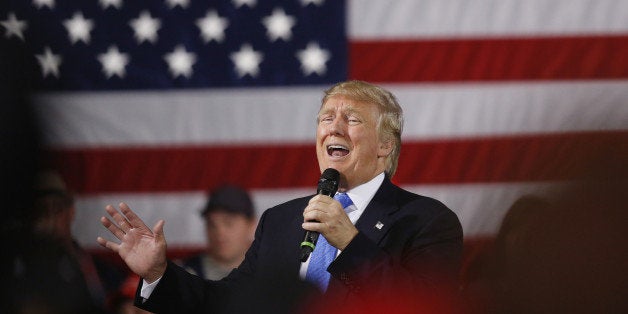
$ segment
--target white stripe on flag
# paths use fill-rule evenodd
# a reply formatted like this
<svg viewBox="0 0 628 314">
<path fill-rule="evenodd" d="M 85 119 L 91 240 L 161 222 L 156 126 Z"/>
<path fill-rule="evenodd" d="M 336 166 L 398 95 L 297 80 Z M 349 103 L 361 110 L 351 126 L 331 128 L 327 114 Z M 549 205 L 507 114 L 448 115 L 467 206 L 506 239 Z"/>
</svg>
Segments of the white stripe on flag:
<svg viewBox="0 0 628 314">
<path fill-rule="evenodd" d="M 205 203 L 205 194 L 201 192 L 187 193 L 103 194 L 88 196 L 80 196 L 77 200 L 77 217 L 73 229 L 80 243 L 88 247 L 96 247 L 95 238 L 107 233 L 101 225 L 98 218 L 104 214 L 104 206 L 108 204 L 117 204 L 122 201 L 126 203 L 143 218 L 148 226 L 152 228 L 159 219 L 166 219 L 165 232 L 170 247 L 200 247 L 205 243 L 204 234 L 204 225 L 198 213 Z M 502 217 L 515 200 L 525 194 L 542 192 L 558 183 L 500 183 L 498 184 L 418 185 L 402 186 L 415 193 L 436 198 L 454 211 L 460 218 L 466 237 L 493 235 L 500 226 Z M 266 209 L 294 198 L 315 194 L 313 189 L 250 190 L 258 216 Z"/>
<path fill-rule="evenodd" d="M 324 87 L 311 88 L 253 89 L 239 91 L 215 89 L 178 92 L 127 92 L 64 94 L 43 94 L 38 97 L 36 109 L 44 119 L 44 133 L 49 144 L 57 148 L 70 147 L 184 145 L 228 144 L 314 143 L 315 119 Z M 405 113 L 404 139 L 430 139 L 448 137 L 459 137 L 611 130 L 624 130 L 628 124 L 625 101 L 628 97 L 628 81 L 591 81 L 484 84 L 432 84 L 384 85 L 397 95 Z"/>
<path fill-rule="evenodd" d="M 624 33 L 628 32 L 628 0 L 524 0 L 396 0 L 392 6 L 389 1 L 373 0 L 350 0 L 348 4 L 349 12 L 348 36 L 353 40 L 370 39 L 431 38 L 484 37 L 578 35 Z"/>
</svg>

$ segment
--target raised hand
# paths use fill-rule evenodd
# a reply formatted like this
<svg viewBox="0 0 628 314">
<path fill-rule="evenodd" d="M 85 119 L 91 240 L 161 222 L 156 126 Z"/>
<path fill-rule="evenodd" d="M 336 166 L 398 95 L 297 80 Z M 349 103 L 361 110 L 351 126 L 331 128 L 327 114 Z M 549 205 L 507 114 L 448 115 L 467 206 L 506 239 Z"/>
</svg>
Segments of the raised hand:
<svg viewBox="0 0 628 314">
<path fill-rule="evenodd" d="M 166 242 L 163 231 L 164 221 L 160 220 L 156 223 L 153 229 L 148 228 L 142 220 L 124 203 L 119 203 L 120 212 L 116 210 L 113 206 L 108 205 L 104 208 L 111 218 L 101 217 L 101 223 L 121 242 L 118 243 L 106 240 L 98 236 L 97 241 L 100 245 L 118 253 L 130 269 L 135 273 L 150 283 L 160 278 L 164 273 L 167 265 L 166 252 Z"/>
</svg>

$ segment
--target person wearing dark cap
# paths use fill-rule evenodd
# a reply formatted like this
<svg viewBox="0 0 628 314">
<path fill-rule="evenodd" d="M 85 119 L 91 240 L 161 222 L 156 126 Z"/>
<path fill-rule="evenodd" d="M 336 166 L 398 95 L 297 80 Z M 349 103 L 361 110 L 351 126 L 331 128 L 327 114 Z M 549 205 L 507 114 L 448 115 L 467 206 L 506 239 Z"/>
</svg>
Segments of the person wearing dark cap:
<svg viewBox="0 0 628 314">
<path fill-rule="evenodd" d="M 75 240 L 72 230 L 75 214 L 75 205 L 73 196 L 60 174 L 51 170 L 38 172 L 34 180 L 32 205 L 26 216 L 27 234 L 23 236 L 24 249 L 15 259 L 14 265 L 19 265 L 14 273 L 16 284 L 13 288 L 16 292 L 18 305 L 21 313 L 36 312 L 45 309 L 45 313 L 105 313 L 107 292 L 101 273 L 110 270 L 99 263 Z"/>
<path fill-rule="evenodd" d="M 209 200 L 201 212 L 205 225 L 207 245 L 205 251 L 199 254 L 183 260 L 180 264 L 189 272 L 206 279 L 217 280 L 224 277 L 241 263 L 252 242 L 257 222 L 253 205 L 250 196 L 244 189 L 231 185 L 224 185 L 212 191 L 209 196 Z"/>
</svg>

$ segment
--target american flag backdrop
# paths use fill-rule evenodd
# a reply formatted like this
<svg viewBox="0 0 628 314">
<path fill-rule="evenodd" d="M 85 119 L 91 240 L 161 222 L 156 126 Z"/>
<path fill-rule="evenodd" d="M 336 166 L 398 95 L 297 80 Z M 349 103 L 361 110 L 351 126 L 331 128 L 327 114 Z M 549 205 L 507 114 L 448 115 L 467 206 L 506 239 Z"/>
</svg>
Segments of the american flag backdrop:
<svg viewBox="0 0 628 314">
<path fill-rule="evenodd" d="M 628 154 L 628 0 L 296 0 L 286 1 L 230 0 L 201 1 L 181 0 L 121 1 L 4 0 L 0 6 L 0 35 L 7 44 L 23 45 L 32 56 L 35 72 L 35 109 L 42 119 L 46 147 L 53 155 L 52 161 L 77 193 L 77 214 L 74 230 L 79 242 L 89 248 L 97 248 L 96 237 L 107 233 L 98 221 L 105 205 L 125 201 L 152 226 L 159 219 L 166 219 L 165 230 L 170 249 L 193 250 L 204 245 L 203 224 L 198 214 L 209 189 L 227 181 L 250 189 L 258 212 L 289 199 L 314 193 L 319 171 L 315 156 L 315 118 L 324 89 L 345 79 L 360 79 L 382 85 L 397 95 L 406 115 L 399 167 L 393 181 L 409 190 L 441 200 L 459 215 L 467 241 L 495 234 L 506 210 L 519 196 L 575 179 L 586 166 L 589 153 L 614 146 L 613 153 Z"/>
</svg>

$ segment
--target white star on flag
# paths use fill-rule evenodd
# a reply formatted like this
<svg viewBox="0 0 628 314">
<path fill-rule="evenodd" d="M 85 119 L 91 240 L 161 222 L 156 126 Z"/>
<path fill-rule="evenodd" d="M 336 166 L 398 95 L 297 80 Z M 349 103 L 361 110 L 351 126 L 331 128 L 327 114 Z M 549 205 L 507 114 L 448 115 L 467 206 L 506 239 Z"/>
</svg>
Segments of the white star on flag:
<svg viewBox="0 0 628 314">
<path fill-rule="evenodd" d="M 122 0 L 99 0 L 100 6 L 101 4 L 102 9 L 105 9 L 111 6 L 117 9 L 120 9 L 122 6 Z"/>
<path fill-rule="evenodd" d="M 237 8 L 239 8 L 243 6 L 244 5 L 249 6 L 247 7 L 252 8 L 256 5 L 257 1 L 255 0 L 232 0 L 233 5 Z"/>
<path fill-rule="evenodd" d="M 55 4 L 55 1 L 53 0 L 33 0 L 33 5 L 39 9 L 42 9 L 43 7 L 47 7 L 51 9 L 54 8 Z"/>
<path fill-rule="evenodd" d="M 98 59 L 102 65 L 103 71 L 107 78 L 111 78 L 114 74 L 121 78 L 125 77 L 125 67 L 129 62 L 129 58 L 128 54 L 120 52 L 116 46 L 110 46 L 107 52 L 103 54 L 99 54 Z"/>
<path fill-rule="evenodd" d="M 48 75 L 52 75 L 55 77 L 59 78 L 59 67 L 61 63 L 62 59 L 59 55 L 53 54 L 50 47 L 46 46 L 43 54 L 37 54 L 36 57 L 41 67 L 42 75 L 45 79 Z"/>
<path fill-rule="evenodd" d="M 24 41 L 24 37 L 23 32 L 28 27 L 28 23 L 22 20 L 18 20 L 15 14 L 12 12 L 8 14 L 8 18 L 0 23 L 6 30 L 5 35 L 6 38 L 10 38 L 13 35 Z"/>
<path fill-rule="evenodd" d="M 291 29 L 296 23 L 296 19 L 293 17 L 286 14 L 283 9 L 279 8 L 275 8 L 270 16 L 264 17 L 262 23 L 267 27 L 267 35 L 271 41 L 275 41 L 280 38 L 285 41 L 291 40 L 292 34 Z"/>
<path fill-rule="evenodd" d="M 192 74 L 192 66 L 196 61 L 196 56 L 194 53 L 188 52 L 186 50 L 182 45 L 178 45 L 172 53 L 167 53 L 164 57 L 169 66 L 169 69 L 173 77 L 183 76 L 189 78 Z"/>
<path fill-rule="evenodd" d="M 63 23 L 66 28 L 68 32 L 70 37 L 70 41 L 74 44 L 78 42 L 78 41 L 82 41 L 87 44 L 89 43 L 91 38 L 90 33 L 94 26 L 94 23 L 90 20 L 84 18 L 82 12 L 76 12 L 71 19 L 65 20 Z"/>
<path fill-rule="evenodd" d="M 187 8 L 189 5 L 189 0 L 166 0 L 167 3 L 171 9 L 175 7 L 175 6 L 179 6 L 182 8 Z"/>
<path fill-rule="evenodd" d="M 324 2 L 324 0 L 301 0 L 302 7 L 303 6 L 307 6 L 308 4 L 312 4 L 317 6 L 321 6 Z"/>
<path fill-rule="evenodd" d="M 309 42 L 305 50 L 299 50 L 297 53 L 297 57 L 301 63 L 301 68 L 303 72 L 306 76 L 316 72 L 320 76 L 324 75 L 326 71 L 325 63 L 330 59 L 330 54 L 327 50 L 321 49 L 319 45 L 314 42 Z"/>
<path fill-rule="evenodd" d="M 201 31 L 201 35 L 205 43 L 207 43 L 213 40 L 217 42 L 222 42 L 225 37 L 225 29 L 228 27 L 229 23 L 227 18 L 220 17 L 215 10 L 212 10 L 207 12 L 206 16 L 202 18 L 196 20 L 196 24 Z"/>
<path fill-rule="evenodd" d="M 250 44 L 243 44 L 239 51 L 230 54 L 230 59 L 235 63 L 236 69 L 240 78 L 248 74 L 253 77 L 257 76 L 259 72 L 259 65 L 263 59 L 263 54 L 259 52 L 253 50 Z"/>
<path fill-rule="evenodd" d="M 147 41 L 154 44 L 157 40 L 157 31 L 161 26 L 160 20 L 156 18 L 152 18 L 148 11 L 142 11 L 139 17 L 131 20 L 130 25 L 133 29 L 135 33 L 135 37 L 138 43 L 139 44 L 145 41 Z"/>
</svg>

